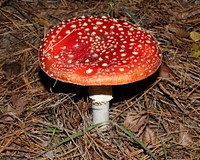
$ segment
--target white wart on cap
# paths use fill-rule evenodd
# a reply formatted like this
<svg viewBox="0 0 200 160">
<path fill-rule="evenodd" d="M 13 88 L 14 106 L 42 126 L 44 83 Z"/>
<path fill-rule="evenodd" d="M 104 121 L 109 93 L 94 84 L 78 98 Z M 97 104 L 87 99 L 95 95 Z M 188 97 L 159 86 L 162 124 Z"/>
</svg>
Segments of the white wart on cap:
<svg viewBox="0 0 200 160">
<path fill-rule="evenodd" d="M 102 16 L 103 17 L 84 17 L 71 19 L 63 22 L 52 29 L 43 40 L 40 50 L 39 56 L 40 66 L 50 77 L 66 82 L 83 85 L 113 85 L 124 84 L 133 82 L 144 79 L 152 74 L 157 70 L 161 63 L 161 52 L 155 40 L 148 32 L 133 24 L 126 21 L 116 19 Z"/>
</svg>

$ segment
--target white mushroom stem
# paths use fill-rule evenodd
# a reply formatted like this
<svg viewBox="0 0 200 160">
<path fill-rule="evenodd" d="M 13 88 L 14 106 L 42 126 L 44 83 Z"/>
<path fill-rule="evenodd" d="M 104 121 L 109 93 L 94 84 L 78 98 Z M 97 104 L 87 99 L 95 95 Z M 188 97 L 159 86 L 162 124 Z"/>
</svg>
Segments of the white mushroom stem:
<svg viewBox="0 0 200 160">
<path fill-rule="evenodd" d="M 103 123 L 103 125 L 104 125 L 108 124 L 109 118 L 109 101 L 113 98 L 112 95 L 112 90 L 111 86 L 93 86 L 89 88 L 89 91 L 90 97 L 93 101 L 92 107 L 93 113 L 93 124 Z"/>
</svg>

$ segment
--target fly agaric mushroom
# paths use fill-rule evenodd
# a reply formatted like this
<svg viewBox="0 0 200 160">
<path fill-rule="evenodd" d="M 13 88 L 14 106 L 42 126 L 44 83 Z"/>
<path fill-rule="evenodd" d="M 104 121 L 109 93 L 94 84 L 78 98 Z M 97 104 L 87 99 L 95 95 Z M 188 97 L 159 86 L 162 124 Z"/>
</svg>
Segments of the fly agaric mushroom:
<svg viewBox="0 0 200 160">
<path fill-rule="evenodd" d="M 117 85 L 135 82 L 146 78 L 154 73 L 159 67 L 161 63 L 161 53 L 154 38 L 145 30 L 129 22 L 103 16 L 101 17 L 96 16 L 88 17 L 83 16 L 81 17 L 72 19 L 65 21 L 51 29 L 47 35 L 43 40 L 40 50 L 39 57 L 40 65 L 43 71 L 53 78 L 62 81 L 80 85 L 91 86 L 90 91 L 90 97 L 93 101 L 93 123 L 107 122 L 109 113 L 109 102 L 112 98 L 112 94 L 111 85 Z"/>
</svg>

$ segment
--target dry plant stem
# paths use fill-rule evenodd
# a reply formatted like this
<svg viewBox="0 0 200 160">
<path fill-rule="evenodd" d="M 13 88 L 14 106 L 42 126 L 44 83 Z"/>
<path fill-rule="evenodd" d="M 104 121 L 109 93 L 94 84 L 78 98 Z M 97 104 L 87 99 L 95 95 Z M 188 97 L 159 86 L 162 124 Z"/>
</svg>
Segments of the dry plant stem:
<svg viewBox="0 0 200 160">
<path fill-rule="evenodd" d="M 109 120 L 109 101 L 113 98 L 112 95 L 112 90 L 111 86 L 93 86 L 89 88 L 89 92 L 90 98 L 94 101 L 92 102 L 93 118 L 93 124 L 95 124 L 102 123 L 107 124 Z"/>
</svg>

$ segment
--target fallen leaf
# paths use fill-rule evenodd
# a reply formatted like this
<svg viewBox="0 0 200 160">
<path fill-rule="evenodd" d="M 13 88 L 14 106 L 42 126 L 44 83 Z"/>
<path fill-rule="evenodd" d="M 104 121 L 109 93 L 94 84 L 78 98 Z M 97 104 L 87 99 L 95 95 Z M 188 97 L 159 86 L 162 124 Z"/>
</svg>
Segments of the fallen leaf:
<svg viewBox="0 0 200 160">
<path fill-rule="evenodd" d="M 195 41 L 199 41 L 200 39 L 200 33 L 196 32 L 190 32 L 190 38 Z"/>
<path fill-rule="evenodd" d="M 157 137 L 154 131 L 148 126 L 145 128 L 145 130 L 142 136 L 142 142 L 146 145 L 152 145 L 157 143 Z"/>
<path fill-rule="evenodd" d="M 200 44 L 195 43 L 193 44 L 192 45 L 190 51 L 191 49 L 191 54 L 194 56 L 200 56 Z"/>
<path fill-rule="evenodd" d="M 189 129 L 188 128 L 183 126 L 184 125 L 180 125 L 180 131 L 178 139 L 178 143 L 183 146 L 188 146 L 192 144 L 193 142 L 190 134 L 189 133 Z"/>
<path fill-rule="evenodd" d="M 40 18 L 34 17 L 33 20 L 41 25 L 48 27 L 49 25 L 49 24 L 48 20 L 47 20 Z"/>
<path fill-rule="evenodd" d="M 159 75 L 160 77 L 165 78 L 169 78 L 172 77 L 175 81 L 176 79 L 176 75 L 172 70 L 166 63 L 162 62 L 161 67 L 160 65 Z"/>
<path fill-rule="evenodd" d="M 25 105 L 27 105 L 28 101 L 23 97 L 21 97 L 17 95 L 13 95 L 12 97 L 11 95 L 10 101 L 12 104 L 13 105 L 8 105 L 8 106 L 7 110 L 12 112 L 14 114 L 19 116 L 24 110 Z"/>
<path fill-rule="evenodd" d="M 170 24 L 166 26 L 166 29 L 170 32 L 171 32 L 179 37 L 184 38 L 185 38 L 189 37 L 189 33 L 181 28 L 175 25 L 171 24 Z"/>
<path fill-rule="evenodd" d="M 144 115 L 139 114 L 135 111 L 132 111 L 128 113 L 126 118 L 124 122 L 124 125 L 129 128 L 132 132 L 138 132 L 141 126 L 145 124 L 146 120 L 147 117 Z"/>
<path fill-rule="evenodd" d="M 12 78 L 20 74 L 22 70 L 22 67 L 20 63 L 18 62 L 13 62 L 9 63 L 5 63 L 2 67 L 2 69 L 4 73 L 7 78 Z"/>
</svg>

